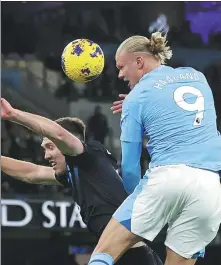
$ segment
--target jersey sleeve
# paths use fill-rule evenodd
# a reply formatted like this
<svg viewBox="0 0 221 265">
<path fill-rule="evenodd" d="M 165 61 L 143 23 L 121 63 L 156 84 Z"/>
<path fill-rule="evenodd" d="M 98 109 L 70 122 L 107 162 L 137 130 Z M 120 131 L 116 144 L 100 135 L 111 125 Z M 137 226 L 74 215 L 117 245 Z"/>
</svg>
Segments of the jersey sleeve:
<svg viewBox="0 0 221 265">
<path fill-rule="evenodd" d="M 95 141 L 91 141 L 86 144 L 82 142 L 82 143 L 84 147 L 84 152 L 76 156 L 65 156 L 66 160 L 66 162 L 69 166 L 71 169 L 74 165 L 77 167 L 85 169 L 83 170 L 88 170 L 91 168 L 93 168 L 95 163 L 98 163 L 95 161 L 98 161 L 99 157 L 102 157 L 109 161 L 112 165 L 115 170 L 119 169 L 118 168 L 117 161 L 112 155 L 100 142 Z"/>
<path fill-rule="evenodd" d="M 141 173 L 140 160 L 142 148 L 142 143 L 126 142 L 122 142 L 122 161 L 121 165 L 122 171 L 122 176 L 124 188 L 128 194 L 131 194 L 134 190 L 135 188 L 138 184 L 141 178 Z"/>
<path fill-rule="evenodd" d="M 127 103 L 123 106 L 123 110 L 121 120 L 121 138 L 122 160 L 121 166 L 123 183 L 124 187 L 128 194 L 132 193 L 137 185 L 141 177 L 140 162 L 141 151 L 142 147 L 143 135 L 143 128 L 141 120 L 141 107 L 139 103 L 135 101 Z"/>
<path fill-rule="evenodd" d="M 121 135 L 120 139 L 121 141 L 132 142 L 142 142 L 143 136 L 143 129 L 141 119 L 141 108 L 140 104 L 134 101 L 133 102 L 129 102 L 123 105 L 122 113 L 121 118 Z"/>
</svg>

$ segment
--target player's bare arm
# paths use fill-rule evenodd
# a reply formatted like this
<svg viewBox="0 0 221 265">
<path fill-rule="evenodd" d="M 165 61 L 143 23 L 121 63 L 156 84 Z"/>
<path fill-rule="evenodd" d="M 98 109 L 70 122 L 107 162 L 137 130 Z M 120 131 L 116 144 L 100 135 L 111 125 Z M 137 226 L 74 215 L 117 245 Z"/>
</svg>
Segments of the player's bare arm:
<svg viewBox="0 0 221 265">
<path fill-rule="evenodd" d="M 60 185 L 60 183 L 56 180 L 55 175 L 55 171 L 50 167 L 37 165 L 33 163 L 17 160 L 9 157 L 1 156 L 1 170 L 8 175 L 18 180 L 32 184 L 55 184 Z"/>
<path fill-rule="evenodd" d="M 55 144 L 63 154 L 72 155 L 77 155 L 83 152 L 84 148 L 82 143 L 79 139 L 55 122 L 49 119 L 44 117 L 19 110 L 12 107 L 8 101 L 2 98 L 1 101 L 1 115 L 2 119 L 8 120 L 17 123 L 26 127 L 31 130 L 37 134 L 41 135 L 44 137 L 46 137 L 55 143 Z"/>
</svg>

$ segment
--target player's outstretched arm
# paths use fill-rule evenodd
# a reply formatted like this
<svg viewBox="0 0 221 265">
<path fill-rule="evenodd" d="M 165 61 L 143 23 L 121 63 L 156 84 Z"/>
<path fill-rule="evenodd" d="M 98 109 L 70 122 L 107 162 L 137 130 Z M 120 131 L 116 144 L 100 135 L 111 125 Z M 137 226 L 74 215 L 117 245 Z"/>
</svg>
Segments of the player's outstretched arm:
<svg viewBox="0 0 221 265">
<path fill-rule="evenodd" d="M 1 115 L 2 119 L 5 119 L 19 124 L 24 126 L 38 134 L 48 138 L 56 145 L 63 154 L 72 155 L 77 155 L 83 152 L 84 148 L 82 143 L 79 139 L 55 122 L 49 119 L 44 117 L 19 110 L 12 107 L 9 102 L 2 98 L 1 101 Z"/>
<path fill-rule="evenodd" d="M 55 173 L 53 169 L 54 168 L 43 166 L 38 165 L 28 162 L 26 162 L 18 160 L 3 156 L 1 156 L 1 170 L 8 175 L 18 180 L 32 184 L 59 184 L 55 177 Z"/>
</svg>

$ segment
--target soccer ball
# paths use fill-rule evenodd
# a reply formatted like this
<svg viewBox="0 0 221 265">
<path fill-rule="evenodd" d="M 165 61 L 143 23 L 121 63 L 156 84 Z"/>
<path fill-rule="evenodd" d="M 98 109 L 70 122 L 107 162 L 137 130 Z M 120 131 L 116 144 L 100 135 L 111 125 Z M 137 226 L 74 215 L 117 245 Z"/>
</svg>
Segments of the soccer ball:
<svg viewBox="0 0 221 265">
<path fill-rule="evenodd" d="M 99 45 L 92 41 L 87 39 L 78 39 L 71 42 L 65 47 L 61 57 L 61 62 L 62 68 L 65 74 L 72 80 L 76 82 L 81 82 L 83 83 L 91 81 L 95 79 L 102 73 L 104 66 L 104 54 L 102 50 Z"/>
</svg>

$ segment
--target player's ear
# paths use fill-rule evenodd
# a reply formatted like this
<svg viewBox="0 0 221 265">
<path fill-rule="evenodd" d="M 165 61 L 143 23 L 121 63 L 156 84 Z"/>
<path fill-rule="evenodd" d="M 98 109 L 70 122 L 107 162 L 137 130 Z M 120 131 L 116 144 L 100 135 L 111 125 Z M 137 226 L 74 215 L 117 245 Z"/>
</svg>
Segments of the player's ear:
<svg viewBox="0 0 221 265">
<path fill-rule="evenodd" d="M 144 61 L 142 57 L 141 56 L 137 56 L 136 58 L 136 62 L 139 70 L 140 69 L 143 67 L 144 63 Z"/>
</svg>

